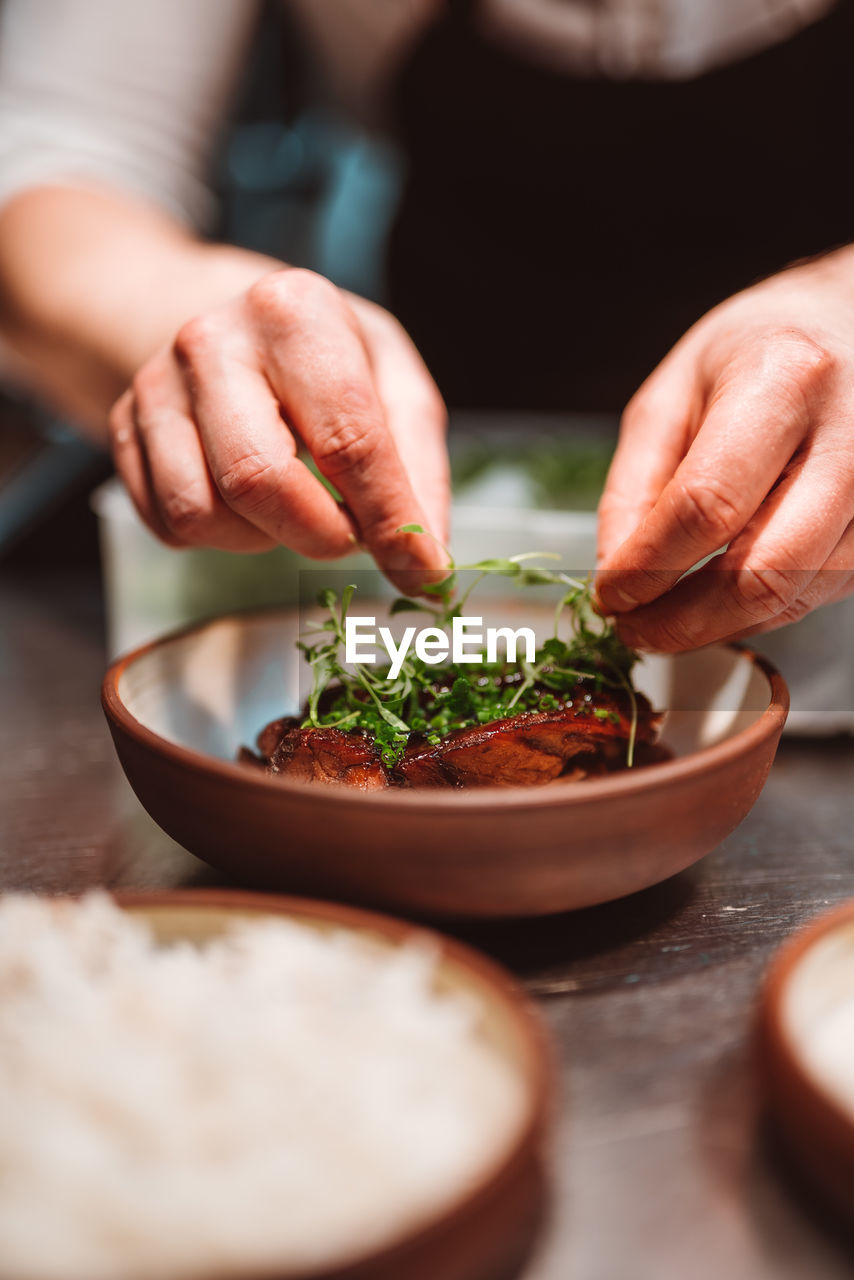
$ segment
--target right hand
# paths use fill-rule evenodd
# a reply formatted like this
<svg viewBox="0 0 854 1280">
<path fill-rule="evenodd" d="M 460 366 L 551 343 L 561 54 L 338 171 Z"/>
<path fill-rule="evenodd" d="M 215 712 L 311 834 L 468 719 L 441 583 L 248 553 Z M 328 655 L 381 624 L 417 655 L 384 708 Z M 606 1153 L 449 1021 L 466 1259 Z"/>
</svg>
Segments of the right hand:
<svg viewBox="0 0 854 1280">
<path fill-rule="evenodd" d="M 431 538 L 395 532 L 402 524 L 419 523 L 446 542 L 450 488 L 445 440 L 446 413 L 439 394 L 413 344 L 397 321 L 380 307 L 341 291 L 322 277 L 302 269 L 283 269 L 262 277 L 236 300 L 188 321 L 170 344 L 143 365 L 110 413 L 110 440 L 116 467 L 145 523 L 171 546 L 206 546 L 251 553 L 282 544 L 313 559 L 339 558 L 362 543 L 399 588 L 412 592 L 414 572 L 436 579 L 446 556 Z M 301 444 L 344 499 L 341 506 L 296 455 Z"/>
</svg>

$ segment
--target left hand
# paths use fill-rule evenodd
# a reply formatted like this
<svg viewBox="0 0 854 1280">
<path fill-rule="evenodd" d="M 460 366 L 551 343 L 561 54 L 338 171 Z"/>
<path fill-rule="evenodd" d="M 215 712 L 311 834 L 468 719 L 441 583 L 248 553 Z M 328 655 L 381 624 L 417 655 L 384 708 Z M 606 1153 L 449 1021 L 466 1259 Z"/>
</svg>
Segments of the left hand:
<svg viewBox="0 0 854 1280">
<path fill-rule="evenodd" d="M 854 592 L 854 250 L 848 248 L 777 275 L 731 298 L 704 316 L 680 341 L 638 391 L 625 411 L 618 445 L 600 506 L 598 597 L 604 610 L 617 616 L 620 635 L 633 647 L 672 652 L 745 636 L 795 621 L 815 607 Z M 694 565 L 724 547 L 728 548 L 707 566 L 683 578 Z"/>
</svg>

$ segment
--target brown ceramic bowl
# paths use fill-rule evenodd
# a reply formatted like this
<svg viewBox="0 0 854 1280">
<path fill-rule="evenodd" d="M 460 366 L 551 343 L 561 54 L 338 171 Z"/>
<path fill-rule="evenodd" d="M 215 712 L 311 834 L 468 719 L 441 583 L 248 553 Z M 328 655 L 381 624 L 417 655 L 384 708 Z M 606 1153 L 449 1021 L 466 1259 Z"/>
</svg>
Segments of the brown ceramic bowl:
<svg viewBox="0 0 854 1280">
<path fill-rule="evenodd" d="M 434 1218 L 379 1250 L 342 1266 L 311 1272 L 311 1280 L 474 1280 L 505 1280 L 517 1268 L 528 1250 L 540 1218 L 544 1199 L 544 1150 L 551 1095 L 550 1051 L 541 1023 L 515 982 L 499 967 L 463 945 L 436 934 L 429 934 L 439 951 L 435 989 L 463 994 L 480 1012 L 479 1030 L 486 1044 L 504 1060 L 522 1084 L 524 1103 L 521 1121 L 498 1160 L 485 1167 L 477 1183 Z M 116 895 L 120 906 L 146 919 L 160 942 L 187 940 L 198 943 L 214 937 L 235 920 L 279 914 L 321 930 L 346 929 L 393 948 L 422 930 L 402 921 L 349 907 L 308 900 L 227 890 L 193 890 Z M 264 1280 L 302 1280 L 294 1271 L 265 1275 Z M 242 1273 L 239 1280 L 254 1280 Z"/>
<path fill-rule="evenodd" d="M 775 1122 L 802 1173 L 842 1215 L 854 1223 L 854 1087 L 848 1087 L 847 1099 L 825 1060 L 829 1023 L 846 1004 L 854 1006 L 854 900 L 824 914 L 782 947 L 768 972 L 761 1001 L 759 1025 L 761 1060 L 769 1104 Z M 854 1056 L 850 1058 L 849 1072 L 854 1072 Z"/>
<path fill-rule="evenodd" d="M 450 790 L 391 789 L 370 793 L 279 779 L 234 762 L 240 744 L 251 745 L 266 722 L 299 707 L 295 611 L 275 611 L 226 616 L 146 645 L 113 663 L 104 680 L 103 702 L 120 761 L 143 806 L 176 841 L 242 883 L 390 907 L 461 916 L 541 915 L 611 900 L 664 880 L 710 852 L 746 816 L 765 782 L 786 716 L 789 696 L 780 674 L 751 652 L 714 646 L 688 655 L 647 658 L 638 671 L 638 684 L 667 715 L 662 735 L 676 756 L 667 762 L 580 783 L 560 782 L 537 788 Z"/>
</svg>

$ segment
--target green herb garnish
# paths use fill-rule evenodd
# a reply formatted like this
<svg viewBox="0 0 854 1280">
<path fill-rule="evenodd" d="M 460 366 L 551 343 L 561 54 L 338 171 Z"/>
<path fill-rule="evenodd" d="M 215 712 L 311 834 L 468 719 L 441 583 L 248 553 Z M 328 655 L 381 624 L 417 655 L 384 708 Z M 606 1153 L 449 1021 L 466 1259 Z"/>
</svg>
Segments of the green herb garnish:
<svg viewBox="0 0 854 1280">
<path fill-rule="evenodd" d="M 433 746 L 450 732 L 529 711 L 554 711 L 579 693 L 579 681 L 589 682 L 593 692 L 602 688 L 623 689 L 629 697 L 631 724 L 627 748 L 627 766 L 632 767 L 638 718 L 637 702 L 629 674 L 638 656 L 620 641 L 611 622 L 601 617 L 593 606 L 591 580 L 579 580 L 556 568 L 530 564 L 532 560 L 557 559 L 547 553 L 533 553 L 457 567 L 446 547 L 449 571 L 443 581 L 423 587 L 431 601 L 398 596 L 389 607 L 391 615 L 413 610 L 430 615 L 436 628 L 449 632 L 455 617 L 462 617 L 471 592 L 490 574 L 506 578 L 521 586 L 555 585 L 562 591 L 555 610 L 553 635 L 537 650 L 534 662 L 483 661 L 478 664 L 426 664 L 410 649 L 394 679 L 388 666 L 343 663 L 346 619 L 356 587 L 347 585 L 339 597 L 332 589 L 321 592 L 317 600 L 327 614 L 308 624 L 312 640 L 303 639 L 300 644 L 313 676 L 304 726 L 362 730 L 375 739 L 384 764 L 390 769 L 401 759 L 411 734 L 420 734 Z M 475 577 L 457 598 L 459 573 L 474 571 Z M 590 707 L 596 718 L 619 720 L 611 710 Z M 398 532 L 426 534 L 421 525 L 404 525 Z M 563 640 L 558 633 L 564 617 L 569 621 L 569 635 Z"/>
</svg>

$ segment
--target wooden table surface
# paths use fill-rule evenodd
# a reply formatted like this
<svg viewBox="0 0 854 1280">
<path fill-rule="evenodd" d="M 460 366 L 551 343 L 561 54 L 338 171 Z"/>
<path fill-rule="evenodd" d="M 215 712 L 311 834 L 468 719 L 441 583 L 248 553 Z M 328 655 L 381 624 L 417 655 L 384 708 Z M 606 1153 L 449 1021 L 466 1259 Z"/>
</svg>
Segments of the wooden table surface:
<svg viewBox="0 0 854 1280">
<path fill-rule="evenodd" d="M 764 793 L 743 825 L 697 868 L 651 891 L 612 905 L 532 923 L 498 923 L 454 930 L 508 965 L 533 993 L 554 1037 L 560 1068 L 560 1116 L 555 1144 L 551 1218 L 522 1280 L 836 1280 L 854 1271 L 854 1249 L 793 1186 L 764 1131 L 749 1047 L 758 983 L 769 957 L 785 935 L 829 905 L 854 894 L 854 740 L 784 742 Z M 10 561 L 0 571 L 0 888 L 60 893 L 96 885 L 137 888 L 218 883 L 214 873 L 163 835 L 144 814 L 120 774 L 99 706 L 99 685 L 105 663 L 99 581 L 95 562 L 58 566 Z"/>
</svg>

